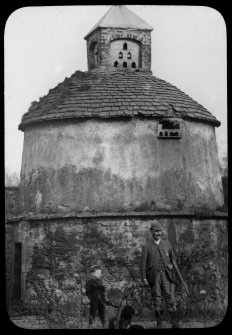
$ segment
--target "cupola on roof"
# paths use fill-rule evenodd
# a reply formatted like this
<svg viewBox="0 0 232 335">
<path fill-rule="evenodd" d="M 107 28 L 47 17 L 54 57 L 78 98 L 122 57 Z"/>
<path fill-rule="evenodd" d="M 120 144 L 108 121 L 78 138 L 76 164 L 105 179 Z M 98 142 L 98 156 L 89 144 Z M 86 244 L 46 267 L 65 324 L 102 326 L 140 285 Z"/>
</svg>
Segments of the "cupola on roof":
<svg viewBox="0 0 232 335">
<path fill-rule="evenodd" d="M 144 71 L 151 71 L 151 32 L 153 29 L 150 25 L 136 15 L 124 6 L 112 6 L 100 21 L 99 20 L 85 37 L 87 45 L 87 56 L 88 70 L 101 71 L 109 71 L 113 68 L 125 68 L 140 69 Z"/>
<path fill-rule="evenodd" d="M 100 27 L 117 28 L 122 28 L 127 29 L 131 28 L 144 30 L 148 30 L 152 31 L 153 29 L 154 28 L 123 5 L 118 5 L 116 6 L 112 6 L 108 11 L 93 27 L 85 37 L 85 39 L 95 30 Z"/>
</svg>

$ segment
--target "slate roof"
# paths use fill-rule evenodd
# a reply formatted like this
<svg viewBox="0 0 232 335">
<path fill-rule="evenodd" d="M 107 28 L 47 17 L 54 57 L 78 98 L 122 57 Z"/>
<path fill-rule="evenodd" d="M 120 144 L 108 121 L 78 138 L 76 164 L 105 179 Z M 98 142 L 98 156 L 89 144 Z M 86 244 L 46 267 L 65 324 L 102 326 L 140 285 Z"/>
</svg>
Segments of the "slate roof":
<svg viewBox="0 0 232 335">
<path fill-rule="evenodd" d="M 22 131 L 27 125 L 44 121 L 49 120 L 85 118 L 139 117 L 138 116 L 159 118 L 166 117 L 179 117 L 184 119 L 195 120 L 210 123 L 217 126 L 221 123 L 210 112 L 179 89 L 169 83 L 154 76 L 147 72 L 138 72 L 127 69 L 116 69 L 115 71 L 98 73 L 76 71 L 70 78 L 66 78 L 63 82 L 59 84 L 37 102 L 32 103 L 27 113 L 23 115 L 19 128 Z"/>
<path fill-rule="evenodd" d="M 84 38 L 86 39 L 91 33 L 99 27 L 116 28 L 122 28 L 126 29 L 131 28 L 146 30 L 153 30 L 153 27 L 146 22 L 131 11 L 126 7 L 123 5 L 115 5 L 117 6 L 112 6 L 107 12 L 92 28 Z"/>
</svg>

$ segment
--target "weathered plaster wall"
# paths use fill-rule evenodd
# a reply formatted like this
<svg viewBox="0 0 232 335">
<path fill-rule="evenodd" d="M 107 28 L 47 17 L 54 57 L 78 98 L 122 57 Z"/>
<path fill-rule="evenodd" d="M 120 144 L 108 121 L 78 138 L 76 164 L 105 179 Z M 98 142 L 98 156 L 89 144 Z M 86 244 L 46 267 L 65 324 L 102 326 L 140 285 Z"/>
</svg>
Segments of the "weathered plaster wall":
<svg viewBox="0 0 232 335">
<path fill-rule="evenodd" d="M 93 210 L 98 211 L 112 211 L 178 209 L 195 209 L 201 207 L 209 209 L 214 209 L 223 205 L 223 195 L 214 126 L 195 122 L 180 121 L 182 132 L 182 138 L 178 140 L 170 139 L 157 139 L 158 120 L 142 120 L 137 118 L 129 121 L 104 121 L 90 120 L 82 122 L 74 121 L 64 121 L 34 126 L 25 130 L 21 175 L 21 203 L 24 211 L 44 212 Z"/>
<path fill-rule="evenodd" d="M 87 278 L 90 266 L 97 263 L 101 264 L 104 270 L 104 279 L 108 294 L 113 300 L 127 283 L 140 279 L 140 261 L 141 247 L 145 239 L 145 233 L 155 219 L 125 218 L 100 218 L 96 219 L 84 218 L 73 218 L 64 220 L 24 221 L 15 226 L 15 242 L 21 242 L 23 246 L 22 290 L 24 299 L 30 304 L 34 303 L 39 297 L 39 288 L 44 287 L 52 294 L 62 296 L 64 300 L 79 294 L 80 289 L 84 287 Z M 227 268 L 227 224 L 225 220 L 215 219 L 207 220 L 176 218 L 163 218 L 159 220 L 163 227 L 164 235 L 171 242 L 178 257 L 179 266 L 192 294 L 196 297 L 191 308 L 195 309 L 205 304 L 199 299 L 202 288 L 207 291 L 207 309 L 224 309 L 227 305 L 227 281 L 228 277 Z M 146 309 L 150 306 L 145 306 L 150 299 L 141 294 L 137 303 Z M 180 300 L 183 288 L 179 287 L 177 294 Z M 83 299 L 85 305 L 88 301 L 84 294 Z M 24 286 L 27 279 L 27 287 Z"/>
<path fill-rule="evenodd" d="M 125 62 L 127 63 L 127 67 L 130 68 L 132 67 L 132 62 L 135 62 L 137 68 L 140 64 L 140 46 L 141 45 L 136 42 L 129 40 L 123 39 L 119 39 L 121 40 L 115 40 L 111 42 L 110 49 L 111 61 L 111 65 L 114 66 L 114 62 L 117 61 L 119 67 L 123 67 L 123 63 Z M 126 51 L 123 48 L 123 46 L 126 41 L 127 47 Z M 122 58 L 120 60 L 119 56 L 119 52 L 123 53 L 122 54 Z M 131 54 L 131 58 L 128 58 L 128 53 L 130 52 Z"/>
<path fill-rule="evenodd" d="M 226 176 L 222 176 L 223 194 L 224 192 L 224 206 L 223 206 L 225 211 L 228 211 L 228 176 L 224 175 Z"/>
</svg>

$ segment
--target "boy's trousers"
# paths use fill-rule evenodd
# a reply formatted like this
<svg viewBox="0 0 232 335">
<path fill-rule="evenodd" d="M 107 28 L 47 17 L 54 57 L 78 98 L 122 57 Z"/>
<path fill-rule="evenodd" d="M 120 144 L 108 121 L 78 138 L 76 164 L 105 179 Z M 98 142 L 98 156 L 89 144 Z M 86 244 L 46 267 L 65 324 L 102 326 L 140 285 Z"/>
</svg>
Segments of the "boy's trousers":
<svg viewBox="0 0 232 335">
<path fill-rule="evenodd" d="M 91 299 L 90 306 L 90 315 L 92 318 L 93 319 L 97 316 L 97 312 L 98 313 L 101 320 L 104 320 L 105 318 L 105 305 L 98 299 L 93 299 L 92 301 Z"/>
</svg>

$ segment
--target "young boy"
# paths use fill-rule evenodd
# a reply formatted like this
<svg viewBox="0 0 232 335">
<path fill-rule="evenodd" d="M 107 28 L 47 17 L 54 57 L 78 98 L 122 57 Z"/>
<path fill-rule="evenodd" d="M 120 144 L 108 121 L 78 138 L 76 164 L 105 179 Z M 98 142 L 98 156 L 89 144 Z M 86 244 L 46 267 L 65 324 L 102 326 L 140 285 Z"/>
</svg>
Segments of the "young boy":
<svg viewBox="0 0 232 335">
<path fill-rule="evenodd" d="M 93 266 L 90 271 L 91 278 L 87 281 L 86 286 L 86 294 L 90 301 L 90 307 L 89 326 L 91 326 L 93 321 L 97 315 L 97 312 L 100 318 L 102 325 L 103 328 L 106 328 L 105 319 L 105 304 L 113 306 L 112 305 L 105 297 L 105 287 L 101 279 L 102 277 L 102 269 L 98 266 Z"/>
</svg>

